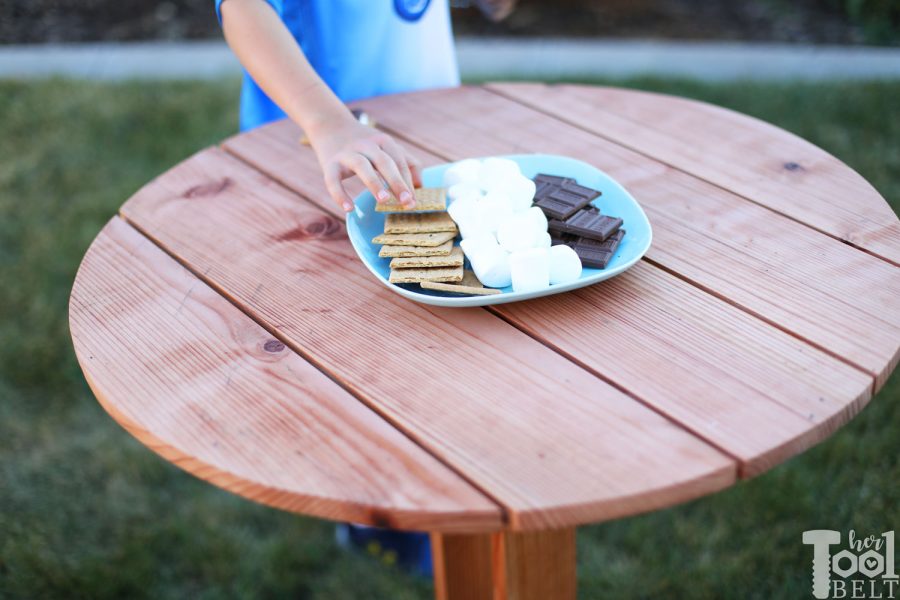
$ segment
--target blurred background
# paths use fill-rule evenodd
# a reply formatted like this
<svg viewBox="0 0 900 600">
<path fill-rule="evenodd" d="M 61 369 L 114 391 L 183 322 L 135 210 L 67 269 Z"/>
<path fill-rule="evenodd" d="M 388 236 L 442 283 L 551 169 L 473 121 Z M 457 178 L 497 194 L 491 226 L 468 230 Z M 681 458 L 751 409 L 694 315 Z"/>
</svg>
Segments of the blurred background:
<svg viewBox="0 0 900 600">
<path fill-rule="evenodd" d="M 900 3 L 895 0 L 693 0 L 520 0 L 518 8 L 505 23 L 491 24 L 464 0 L 455 0 L 454 24 L 458 35 L 642 38 L 694 40 L 725 40 L 844 44 L 897 44 L 900 21 Z M 143 2 L 136 0 L 4 0 L 0 27 L 0 43 L 17 43 L 199 39 L 220 38 L 218 23 L 209 9 L 210 0 L 171 0 L 159 2 Z"/>
<path fill-rule="evenodd" d="M 200 598 L 431 599 L 431 583 L 368 555 L 342 551 L 335 542 L 333 524 L 261 507 L 194 479 L 140 445 L 107 416 L 92 395 L 75 360 L 67 326 L 67 300 L 80 259 L 101 227 L 139 186 L 200 149 L 236 132 L 239 80 L 232 60 L 221 73 L 202 70 L 215 56 L 229 60 L 210 0 L 0 0 L 0 599 L 67 598 L 120 599 Z M 516 52 L 527 52 L 548 38 L 585 44 L 581 57 L 601 69 L 616 61 L 615 73 L 595 71 L 574 78 L 587 83 L 626 86 L 692 97 L 753 115 L 800 135 L 842 159 L 872 183 L 897 211 L 900 195 L 900 0 L 523 0 L 508 21 L 493 25 L 459 1 L 453 15 L 461 55 L 490 43 L 515 44 Z M 900 527 L 900 378 L 895 374 L 867 409 L 827 441 L 772 471 L 714 496 L 656 513 L 578 529 L 580 598 L 809 598 L 809 555 L 799 538 L 803 530 L 821 528 L 877 533 Z M 544 63 L 543 80 L 573 80 L 572 55 L 562 52 Z M 650 70 L 634 70 L 627 58 L 645 50 L 640 40 L 653 40 L 656 55 L 670 62 L 637 61 Z M 519 78 L 518 61 L 492 63 L 491 78 Z M 120 61 L 115 71 L 83 67 L 80 62 Z M 214 54 L 192 55 L 198 45 Z M 132 41 L 142 49 L 136 61 Z"/>
</svg>

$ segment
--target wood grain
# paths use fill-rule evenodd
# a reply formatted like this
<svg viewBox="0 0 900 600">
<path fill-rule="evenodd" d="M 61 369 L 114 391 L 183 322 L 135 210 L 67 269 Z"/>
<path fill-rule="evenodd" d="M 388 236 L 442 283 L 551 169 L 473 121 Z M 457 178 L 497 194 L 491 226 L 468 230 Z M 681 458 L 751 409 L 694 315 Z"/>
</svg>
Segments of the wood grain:
<svg viewBox="0 0 900 600">
<path fill-rule="evenodd" d="M 638 513 L 702 495 L 730 485 L 735 479 L 735 463 L 674 424 L 485 311 L 460 311 L 413 304 L 380 285 L 356 258 L 340 222 L 220 150 L 211 149 L 198 154 L 147 185 L 121 209 L 125 217 L 282 339 L 508 510 L 509 526 L 517 530 L 562 527 Z"/>
<path fill-rule="evenodd" d="M 488 88 L 589 131 L 729 190 L 741 196 L 900 265 L 900 220 L 879 193 L 862 177 L 838 159 L 803 139 L 773 125 L 727 109 L 685 98 L 618 88 L 576 85 L 497 83 Z"/>
<path fill-rule="evenodd" d="M 576 537 L 574 528 L 519 533 L 511 532 L 499 532 L 491 536 L 494 565 L 494 600 L 575 600 L 577 593 L 576 562 Z"/>
<path fill-rule="evenodd" d="M 119 218 L 114 218 L 91 245 L 78 272 L 70 300 L 70 325 L 76 353 L 92 389 L 108 412 L 139 440 L 171 462 L 209 482 L 257 502 L 325 518 L 401 528 L 459 531 L 496 529 L 502 525 L 498 507 L 224 299 Z"/>
<path fill-rule="evenodd" d="M 602 138 L 493 93 L 472 87 L 380 97 L 356 103 L 386 128 L 448 159 L 521 152 L 540 152 L 564 154 L 581 159 L 609 173 L 632 192 L 645 209 L 654 228 L 654 240 L 648 258 L 707 291 L 871 373 L 880 387 L 897 362 L 900 336 L 900 312 L 896 298 L 900 296 L 900 269 L 713 185 Z"/>
<path fill-rule="evenodd" d="M 861 410 L 870 398 L 871 377 L 748 315 L 734 309 L 643 262 L 621 277 L 572 293 L 498 307 L 498 311 L 512 323 L 627 391 L 740 460 L 742 477 L 755 476 L 826 438 Z"/>
<path fill-rule="evenodd" d="M 494 600 L 494 579 L 492 553 L 492 534 L 461 534 L 431 533 L 431 546 L 436 600 Z"/>
<path fill-rule="evenodd" d="M 434 567 L 435 596 L 437 600 L 575 600 L 577 590 L 576 563 L 576 537 L 574 528 L 528 532 L 503 531 L 492 534 L 435 534 L 431 536 Z"/>
<path fill-rule="evenodd" d="M 871 395 L 872 377 L 840 361 L 645 262 L 623 276 L 579 291 L 529 302 L 500 305 L 492 309 L 503 318 L 640 399 L 739 460 L 742 476 L 755 476 L 827 437 L 860 410 Z M 323 197 L 321 178 L 298 181 L 277 157 L 291 149 L 274 140 L 291 140 L 297 135 L 295 127 L 284 121 L 229 140 L 228 149 L 242 157 L 253 157 L 267 173 L 314 199 Z M 441 158 L 418 149 L 417 156 L 426 164 L 441 162 Z M 334 206 L 327 199 L 322 205 L 330 210 Z M 244 144 L 244 137 L 252 137 L 252 144 Z"/>
</svg>

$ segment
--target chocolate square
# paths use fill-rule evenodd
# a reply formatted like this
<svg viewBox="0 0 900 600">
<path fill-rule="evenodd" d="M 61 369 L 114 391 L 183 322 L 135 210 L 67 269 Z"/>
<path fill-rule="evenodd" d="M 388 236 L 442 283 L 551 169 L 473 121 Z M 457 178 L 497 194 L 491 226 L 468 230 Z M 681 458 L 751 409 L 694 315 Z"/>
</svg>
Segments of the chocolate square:
<svg viewBox="0 0 900 600">
<path fill-rule="evenodd" d="M 548 230 L 553 234 L 572 234 L 586 238 L 602 241 L 617 231 L 623 223 L 622 219 L 603 215 L 597 207 L 589 206 L 577 212 L 566 220 L 548 219 Z"/>
<path fill-rule="evenodd" d="M 550 184 L 557 187 L 561 186 L 565 183 L 574 181 L 573 179 L 560 176 L 545 174 L 537 174 L 532 180 L 537 184 Z"/>
<path fill-rule="evenodd" d="M 552 190 L 546 194 L 535 198 L 535 204 L 540 207 L 548 218 L 563 220 L 568 218 L 579 210 L 589 204 L 590 199 L 567 190 L 566 188 L 561 187 Z"/>
<path fill-rule="evenodd" d="M 608 264 L 614 255 L 621 241 L 625 235 L 625 230 L 620 229 L 604 241 L 599 241 L 594 239 L 580 238 L 569 244 L 580 258 L 583 266 L 593 268 L 604 269 Z"/>
</svg>

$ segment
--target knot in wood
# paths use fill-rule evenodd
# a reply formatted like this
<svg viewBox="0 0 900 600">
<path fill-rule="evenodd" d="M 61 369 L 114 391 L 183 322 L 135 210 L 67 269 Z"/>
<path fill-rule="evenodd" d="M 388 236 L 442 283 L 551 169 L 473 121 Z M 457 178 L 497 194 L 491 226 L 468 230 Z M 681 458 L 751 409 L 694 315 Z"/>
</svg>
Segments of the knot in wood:
<svg viewBox="0 0 900 600">
<path fill-rule="evenodd" d="M 183 197 L 188 198 L 194 198 L 217 195 L 229 187 L 232 182 L 228 177 L 224 177 L 221 179 L 196 185 L 184 192 Z"/>
<path fill-rule="evenodd" d="M 307 221 L 288 231 L 275 238 L 279 241 L 301 241 L 309 239 L 329 239 L 342 237 L 343 225 L 341 221 L 329 215 L 321 215 Z"/>
<path fill-rule="evenodd" d="M 271 339 L 266 342 L 263 347 L 266 352 L 275 353 L 280 352 L 284 350 L 285 346 L 282 342 L 276 339 Z"/>
</svg>

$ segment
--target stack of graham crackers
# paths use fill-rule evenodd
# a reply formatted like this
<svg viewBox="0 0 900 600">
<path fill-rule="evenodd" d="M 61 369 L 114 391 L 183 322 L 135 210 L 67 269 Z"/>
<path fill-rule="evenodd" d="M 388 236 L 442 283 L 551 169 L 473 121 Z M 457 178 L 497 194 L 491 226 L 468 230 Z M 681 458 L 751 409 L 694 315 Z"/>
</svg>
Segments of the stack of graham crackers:
<svg viewBox="0 0 900 600">
<path fill-rule="evenodd" d="M 393 197 L 384 203 L 376 204 L 376 211 L 389 213 L 385 216 L 384 234 L 374 237 L 372 243 L 383 244 L 378 256 L 391 259 L 389 281 L 396 284 L 405 283 L 418 283 L 422 288 L 462 294 L 481 295 L 499 293 L 499 290 L 484 287 L 472 271 L 464 270 L 464 254 L 455 241 L 458 231 L 456 224 L 446 211 L 446 188 L 418 188 L 416 192 L 416 205 L 411 208 L 405 208 Z"/>
</svg>

